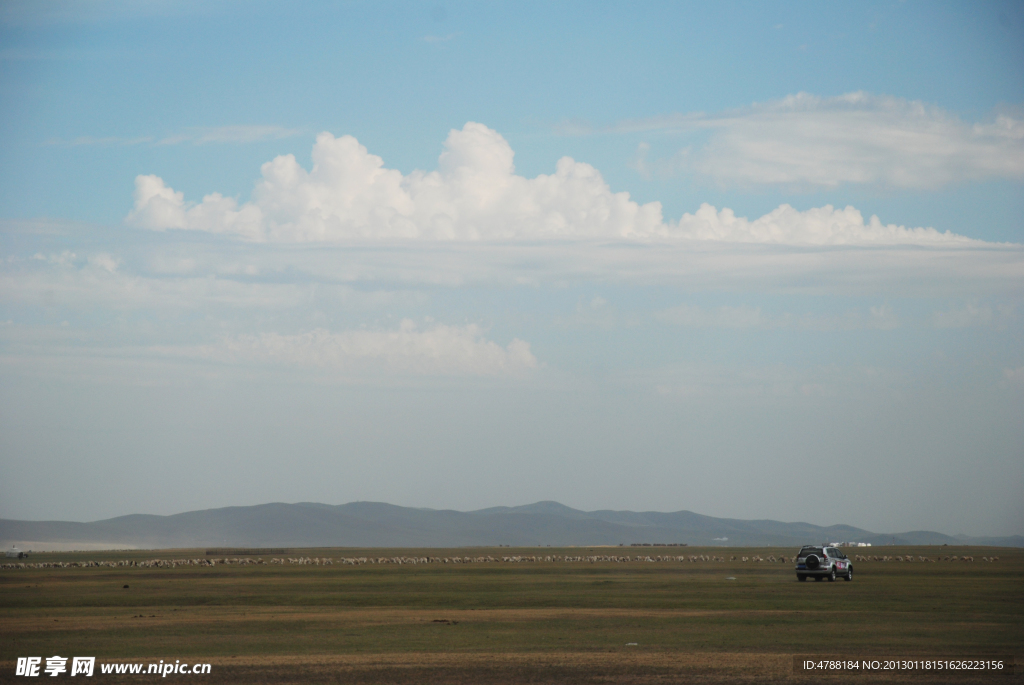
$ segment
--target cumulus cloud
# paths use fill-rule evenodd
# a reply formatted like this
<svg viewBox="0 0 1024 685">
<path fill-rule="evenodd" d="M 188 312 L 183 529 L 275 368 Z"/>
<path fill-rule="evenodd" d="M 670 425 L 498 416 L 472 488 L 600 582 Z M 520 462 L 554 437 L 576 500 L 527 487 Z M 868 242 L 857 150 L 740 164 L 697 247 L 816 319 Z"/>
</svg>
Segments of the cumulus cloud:
<svg viewBox="0 0 1024 685">
<path fill-rule="evenodd" d="M 126 221 L 134 226 L 155 230 L 181 229 L 233 234 L 252 241 L 299 242 L 338 242 L 368 240 L 604 240 L 688 240 L 818 245 L 971 244 L 970 239 L 932 229 L 885 225 L 876 217 L 865 220 L 857 209 L 824 207 L 800 211 L 786 204 L 753 221 L 706 204 L 675 222 L 664 221 L 660 202 L 638 204 L 625 192 L 613 192 L 595 167 L 564 157 L 557 162 L 555 173 L 529 179 L 515 174 L 513 150 L 500 134 L 473 121 L 449 133 L 436 171 L 407 174 L 385 167 L 382 158 L 371 154 L 354 137 L 320 133 L 312 150 L 313 166 L 308 172 L 289 154 L 264 164 L 250 201 L 243 203 L 215 192 L 192 204 L 156 175 L 139 175 L 135 183 L 135 204 Z"/>
<path fill-rule="evenodd" d="M 256 185 L 251 202 L 239 206 L 235 200 L 213 193 L 198 204 L 186 205 L 184 198 L 153 175 L 136 178 L 135 205 L 128 222 L 151 230 L 176 228 L 235 233 L 254 240 L 329 241 L 360 239 L 512 239 L 516 238 L 619 237 L 650 234 L 662 226 L 660 203 L 636 204 L 627 193 L 612 193 L 596 168 L 566 158 L 559 160 L 555 174 L 528 179 L 514 174 L 513 150 L 499 134 L 480 124 L 469 123 L 461 130 L 451 132 L 439 161 L 439 169 L 429 173 L 416 171 L 408 175 L 384 167 L 382 158 L 371 154 L 351 136 L 319 135 L 313 149 L 313 168 L 306 172 L 292 155 L 283 155 L 262 166 L 262 178 Z"/>
<path fill-rule="evenodd" d="M 271 333 L 237 336 L 223 340 L 219 345 L 202 347 L 201 356 L 227 362 L 268 363 L 329 369 L 345 372 L 358 372 L 373 370 L 429 375 L 466 375 L 489 376 L 516 374 L 538 367 L 538 363 L 527 342 L 515 338 L 505 347 L 486 339 L 477 325 L 457 326 L 435 325 L 420 330 L 412 320 L 405 319 L 396 330 L 356 330 L 334 333 L 321 329 L 294 335 Z"/>
<path fill-rule="evenodd" d="M 938 107 L 900 98 L 857 92 L 829 98 L 802 93 L 736 110 L 713 115 L 683 114 L 620 123 L 613 131 L 705 131 L 709 137 L 705 145 L 659 163 L 647 162 L 642 148 L 639 152 L 641 170 L 673 167 L 709 177 L 723 184 L 773 184 L 834 187 L 844 183 L 873 184 L 902 188 L 937 188 L 948 184 L 992 178 L 1024 179 L 1024 119 L 1017 113 L 1006 111 L 992 114 L 988 121 L 969 123 Z"/>
<path fill-rule="evenodd" d="M 152 175 L 140 176 L 135 179 L 135 209 L 128 215 L 128 222 L 139 227 L 154 230 L 177 229 L 197 230 L 218 233 L 234 233 L 249 239 L 257 240 L 263 238 L 262 213 L 259 207 L 249 204 L 239 208 L 236 200 L 214 193 L 204 197 L 203 202 L 196 205 L 186 206 L 183 194 L 167 187 L 160 178 Z"/>
<path fill-rule="evenodd" d="M 941 233 L 933 228 L 910 228 L 893 224 L 885 225 L 874 215 L 866 222 L 859 210 L 849 206 L 839 210 L 829 205 L 800 212 L 786 203 L 753 221 L 743 217 L 737 217 L 731 209 L 718 210 L 705 202 L 695 214 L 684 214 L 676 226 L 679 235 L 692 239 L 731 242 L 766 243 L 805 245 L 882 245 L 915 244 L 957 246 L 977 245 L 981 242 L 948 232 Z"/>
</svg>

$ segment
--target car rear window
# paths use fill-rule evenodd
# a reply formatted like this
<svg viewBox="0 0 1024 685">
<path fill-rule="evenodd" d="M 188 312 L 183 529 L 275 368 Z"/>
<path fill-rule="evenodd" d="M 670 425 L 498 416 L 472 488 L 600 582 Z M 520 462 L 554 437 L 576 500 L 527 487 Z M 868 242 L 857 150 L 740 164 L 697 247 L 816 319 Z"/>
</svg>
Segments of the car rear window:
<svg viewBox="0 0 1024 685">
<path fill-rule="evenodd" d="M 804 557 L 810 554 L 815 554 L 819 556 L 824 556 L 823 549 L 821 548 L 804 548 L 800 550 L 798 557 Z"/>
</svg>

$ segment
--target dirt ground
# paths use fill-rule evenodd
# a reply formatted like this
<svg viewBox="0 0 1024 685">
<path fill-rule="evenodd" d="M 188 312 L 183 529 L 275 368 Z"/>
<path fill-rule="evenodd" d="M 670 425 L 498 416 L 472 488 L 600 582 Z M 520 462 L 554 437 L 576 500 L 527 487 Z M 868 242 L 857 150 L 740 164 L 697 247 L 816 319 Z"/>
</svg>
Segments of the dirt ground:
<svg viewBox="0 0 1024 685">
<path fill-rule="evenodd" d="M 847 672 L 841 675 L 804 672 L 795 667 L 794 656 L 845 658 L 1022 656 L 1024 643 L 1024 550 L 1001 550 L 999 563 L 951 563 L 938 560 L 954 550 L 915 548 L 914 555 L 932 555 L 931 563 L 863 562 L 853 583 L 798 583 L 789 565 L 742 562 L 409 565 L 401 566 L 235 566 L 159 568 L 26 568 L 0 571 L 0 683 L 53 681 L 15 676 L 18 656 L 93 655 L 98 659 L 93 682 L 132 683 L 160 681 L 223 683 L 461 685 L 519 684 L 778 683 L 1024 683 L 1020 672 Z M 210 675 L 102 674 L 101 664 L 154 663 L 211 663 Z M 35 560 L 91 559 L 93 552 L 33 556 Z M 141 559 L 182 553 L 133 553 Z M 354 554 L 348 550 L 319 552 L 320 556 Z"/>
</svg>

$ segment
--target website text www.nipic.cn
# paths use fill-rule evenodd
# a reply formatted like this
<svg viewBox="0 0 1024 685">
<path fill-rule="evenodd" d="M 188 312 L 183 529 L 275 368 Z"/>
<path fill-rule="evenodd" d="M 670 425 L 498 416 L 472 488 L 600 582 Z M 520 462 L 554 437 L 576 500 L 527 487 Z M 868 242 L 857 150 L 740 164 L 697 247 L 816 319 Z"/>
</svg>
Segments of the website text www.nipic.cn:
<svg viewBox="0 0 1024 685">
<path fill-rule="evenodd" d="M 72 676 L 93 676 L 96 670 L 96 657 L 64 657 L 56 655 L 50 657 L 18 657 L 15 675 L 28 677 L 49 676 L 58 676 L 66 673 Z M 205 675 L 211 673 L 211 664 L 173 662 L 161 660 L 157 663 L 99 663 L 99 672 L 103 674 L 124 674 L 157 675 L 164 677 L 168 675 Z"/>
</svg>

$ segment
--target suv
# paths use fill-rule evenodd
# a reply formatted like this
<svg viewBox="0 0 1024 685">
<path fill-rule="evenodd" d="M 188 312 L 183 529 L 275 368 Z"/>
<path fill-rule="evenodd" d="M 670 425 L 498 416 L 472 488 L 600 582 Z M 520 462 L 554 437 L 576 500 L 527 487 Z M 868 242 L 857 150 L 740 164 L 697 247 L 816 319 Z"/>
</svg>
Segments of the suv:
<svg viewBox="0 0 1024 685">
<path fill-rule="evenodd" d="M 836 580 L 837 575 L 843 577 L 847 581 L 852 581 L 853 575 L 853 568 L 849 559 L 838 548 L 825 546 L 803 546 L 798 553 L 796 560 L 796 573 L 798 581 L 804 581 L 809 577 L 813 577 L 817 582 L 827 577 L 830 582 Z"/>
</svg>

